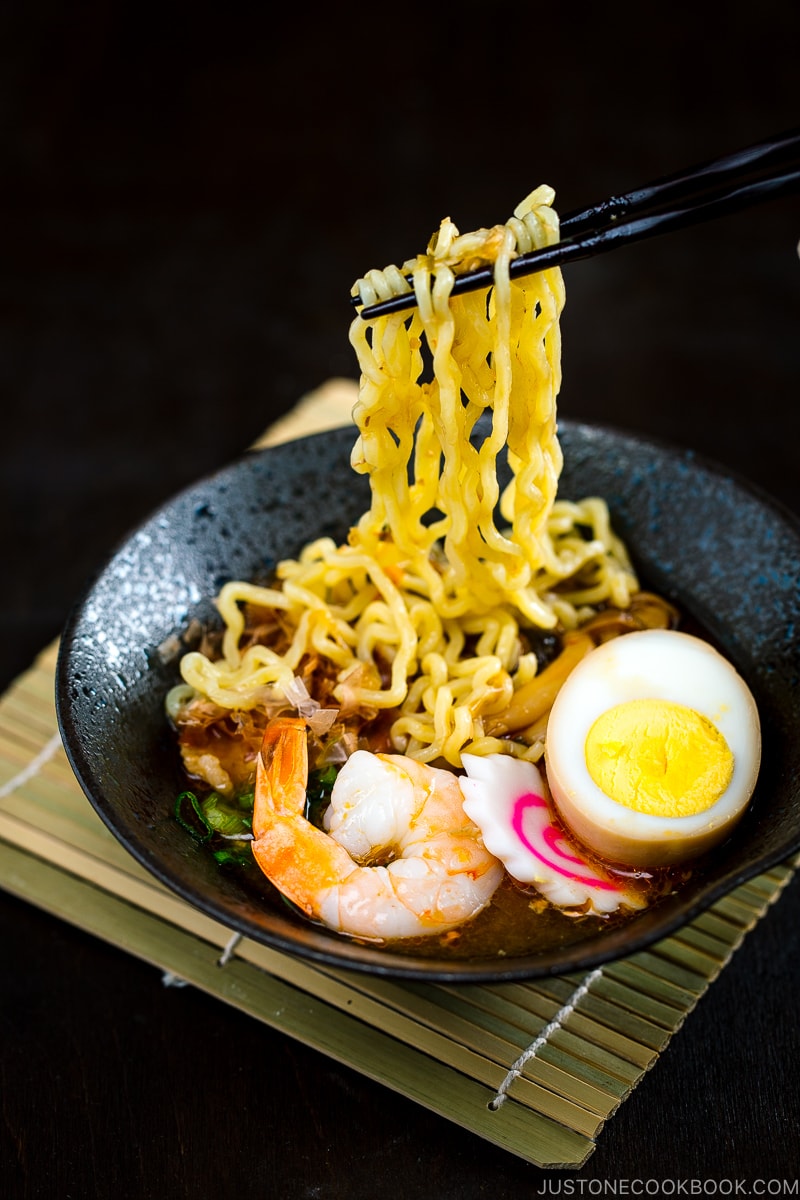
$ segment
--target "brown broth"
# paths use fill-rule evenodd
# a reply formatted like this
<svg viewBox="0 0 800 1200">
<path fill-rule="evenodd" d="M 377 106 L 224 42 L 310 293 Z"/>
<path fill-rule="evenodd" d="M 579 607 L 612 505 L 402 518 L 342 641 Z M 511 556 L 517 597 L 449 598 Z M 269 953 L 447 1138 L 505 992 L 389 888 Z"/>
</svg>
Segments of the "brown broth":
<svg viewBox="0 0 800 1200">
<path fill-rule="evenodd" d="M 524 957 L 552 951 L 577 943 L 636 919 L 645 909 L 621 909 L 606 917 L 562 910 L 545 900 L 534 888 L 519 885 L 507 873 L 488 906 L 479 914 L 456 929 L 442 934 L 395 940 L 384 944 L 392 952 L 416 957 L 467 960 Z M 689 871 L 661 870 L 640 881 L 639 891 L 645 900 L 648 908 L 686 883 Z"/>
</svg>

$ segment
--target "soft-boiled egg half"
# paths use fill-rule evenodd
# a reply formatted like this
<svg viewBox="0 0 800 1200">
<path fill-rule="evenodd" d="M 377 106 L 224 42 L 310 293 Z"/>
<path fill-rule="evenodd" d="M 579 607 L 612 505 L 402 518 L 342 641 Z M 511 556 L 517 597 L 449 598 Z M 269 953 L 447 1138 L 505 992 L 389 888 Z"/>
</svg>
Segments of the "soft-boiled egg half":
<svg viewBox="0 0 800 1200">
<path fill-rule="evenodd" d="M 562 820 L 585 846 L 610 862 L 642 867 L 666 866 L 693 859 L 724 839 L 744 812 L 755 786 L 761 755 L 760 721 L 753 695 L 733 666 L 709 644 L 694 636 L 671 630 L 647 630 L 623 635 L 592 650 L 571 673 L 558 694 L 548 722 L 545 756 L 548 783 Z"/>
</svg>

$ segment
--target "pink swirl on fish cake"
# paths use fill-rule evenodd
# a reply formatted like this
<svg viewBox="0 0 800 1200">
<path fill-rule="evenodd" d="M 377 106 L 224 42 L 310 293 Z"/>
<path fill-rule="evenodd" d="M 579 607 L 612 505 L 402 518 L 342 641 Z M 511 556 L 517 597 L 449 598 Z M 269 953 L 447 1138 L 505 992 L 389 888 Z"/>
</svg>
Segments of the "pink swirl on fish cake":
<svg viewBox="0 0 800 1200">
<path fill-rule="evenodd" d="M 511 818 L 511 826 L 518 838 L 529 851 L 546 866 L 576 883 L 612 891 L 621 891 L 615 883 L 596 874 L 579 856 L 567 854 L 556 844 L 556 840 L 565 840 L 562 832 L 550 822 L 550 810 L 544 797 L 534 793 L 526 793 L 515 798 Z M 556 855 L 565 861 L 576 864 L 587 869 L 588 874 L 580 875 L 545 857 L 529 838 L 524 825 L 525 814 L 533 808 L 545 809 L 546 823 L 536 830 L 545 845 Z"/>
<path fill-rule="evenodd" d="M 532 885 L 554 905 L 567 909 L 580 908 L 605 916 L 623 905 L 632 908 L 644 907 L 643 897 L 623 886 L 581 857 L 563 830 L 555 824 L 542 776 L 534 764 L 502 754 L 481 757 L 465 754 L 461 757 L 467 775 L 460 778 L 465 812 L 479 828 L 487 849 L 502 861 L 510 875 L 520 882 Z"/>
</svg>

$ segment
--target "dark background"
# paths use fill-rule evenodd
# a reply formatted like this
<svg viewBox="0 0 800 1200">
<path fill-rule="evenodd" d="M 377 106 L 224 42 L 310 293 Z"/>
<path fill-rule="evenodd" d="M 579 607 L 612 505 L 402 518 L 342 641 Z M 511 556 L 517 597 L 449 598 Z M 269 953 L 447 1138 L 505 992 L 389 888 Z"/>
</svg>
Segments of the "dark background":
<svg viewBox="0 0 800 1200">
<path fill-rule="evenodd" d="M 561 212 L 799 125 L 797 5 L 776 2 L 679 5 L 288 5 L 266 8 L 35 2 L 0 11 L 0 380 L 2 685 L 6 685 L 58 631 L 92 574 L 129 529 L 176 490 L 234 457 L 308 389 L 357 369 L 347 338 L 350 284 L 366 270 L 415 254 L 447 214 L 464 230 L 505 220 L 534 184 L 552 183 Z M 542 1173 L 192 990 L 164 990 L 156 972 L 8 897 L 0 896 L 3 960 L 0 994 L 0 1182 L 11 1196 L 460 1197 L 530 1195 L 542 1187 Z M 562 413 L 644 431 L 713 457 L 799 512 L 797 395 L 800 384 L 800 200 L 794 197 L 573 267 L 567 272 Z M 798 1172 L 798 883 L 749 938 L 651 1074 L 609 1124 L 580 1180 L 797 1178 Z"/>
</svg>

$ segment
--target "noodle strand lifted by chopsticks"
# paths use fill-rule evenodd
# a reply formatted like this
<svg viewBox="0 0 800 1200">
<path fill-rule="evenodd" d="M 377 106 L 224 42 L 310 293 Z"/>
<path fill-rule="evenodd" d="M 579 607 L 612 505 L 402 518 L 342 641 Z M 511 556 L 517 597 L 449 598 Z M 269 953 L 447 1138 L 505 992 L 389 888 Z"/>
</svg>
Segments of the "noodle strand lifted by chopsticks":
<svg viewBox="0 0 800 1200">
<path fill-rule="evenodd" d="M 560 316 L 565 298 L 561 273 L 555 269 L 510 282 L 511 258 L 559 239 L 551 188 L 534 190 L 506 225 L 463 235 L 446 219 L 426 252 L 402 267 L 371 272 L 353 288 L 365 305 L 409 288 L 405 276 L 412 275 L 418 305 L 410 312 L 353 322 L 350 335 L 361 368 L 361 386 L 353 414 L 358 431 L 350 465 L 370 478 L 371 504 L 342 546 L 323 538 L 305 547 L 297 559 L 279 563 L 272 589 L 236 582 L 224 586 L 217 602 L 226 629 L 219 661 L 192 651 L 180 663 L 185 684 L 224 708 L 249 709 L 276 699 L 289 687 L 305 656 L 320 655 L 336 666 L 336 701 L 368 710 L 394 710 L 391 739 L 396 749 L 424 762 L 442 760 L 460 767 L 462 749 L 479 755 L 499 751 L 538 759 L 542 744 L 485 736 L 483 722 L 507 708 L 515 691 L 533 678 L 538 666 L 520 637 L 525 628 L 571 628 L 605 601 L 624 608 L 637 585 L 623 547 L 611 531 L 605 502 L 595 499 L 572 503 L 555 499 L 562 462 L 556 427 L 556 399 L 560 385 Z M 290 646 L 280 654 L 261 644 L 241 649 L 242 603 L 281 610 L 292 632 Z M 494 264 L 494 287 L 488 292 L 450 297 L 455 274 L 486 263 Z M 501 454 L 506 454 L 512 478 L 501 493 L 498 471 Z"/>
</svg>

